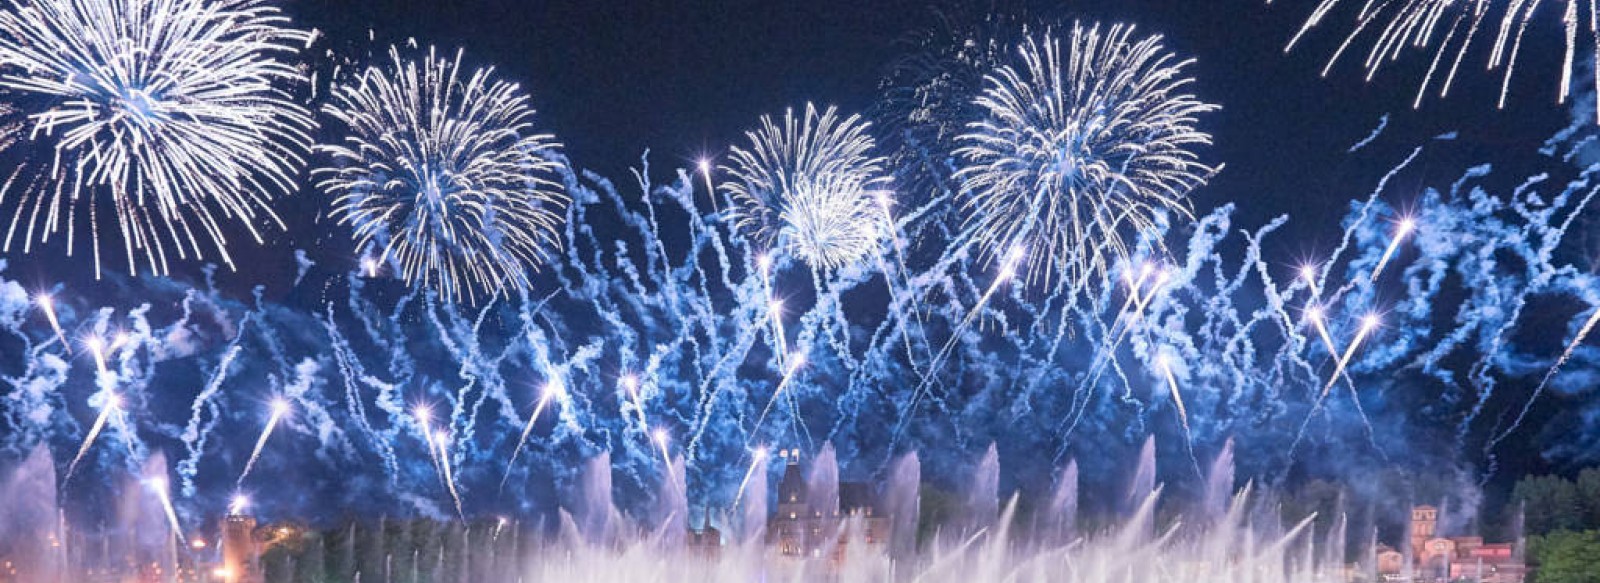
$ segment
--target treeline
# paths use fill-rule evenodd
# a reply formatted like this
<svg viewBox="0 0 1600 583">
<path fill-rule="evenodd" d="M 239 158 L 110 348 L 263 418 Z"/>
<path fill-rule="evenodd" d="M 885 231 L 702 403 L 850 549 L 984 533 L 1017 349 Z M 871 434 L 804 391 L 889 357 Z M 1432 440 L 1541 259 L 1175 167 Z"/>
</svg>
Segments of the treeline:
<svg viewBox="0 0 1600 583">
<path fill-rule="evenodd" d="M 1600 583 L 1600 467 L 1581 471 L 1573 480 L 1555 476 L 1532 476 L 1518 481 L 1513 490 L 1512 501 L 1523 509 L 1525 529 L 1528 535 L 1528 558 L 1535 570 L 1531 583 Z"/>
</svg>

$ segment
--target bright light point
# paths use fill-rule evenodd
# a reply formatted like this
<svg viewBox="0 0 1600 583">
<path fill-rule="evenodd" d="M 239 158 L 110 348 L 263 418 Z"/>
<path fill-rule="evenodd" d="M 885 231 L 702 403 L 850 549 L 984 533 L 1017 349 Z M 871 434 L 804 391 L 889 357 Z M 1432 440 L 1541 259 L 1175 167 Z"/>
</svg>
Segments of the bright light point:
<svg viewBox="0 0 1600 583">
<path fill-rule="evenodd" d="M 623 376 L 621 380 L 622 385 L 631 392 L 638 388 L 638 378 L 631 374 Z"/>
<path fill-rule="evenodd" d="M 86 340 L 86 344 L 93 350 L 98 351 L 103 348 L 103 341 L 97 336 L 91 336 Z"/>
<path fill-rule="evenodd" d="M 1141 266 L 1140 273 L 1140 277 L 1147 277 L 1151 274 L 1155 267 L 1149 262 L 1144 262 Z"/>
<path fill-rule="evenodd" d="M 551 381 L 544 386 L 544 397 L 547 399 L 560 397 L 564 392 L 564 386 L 558 381 Z"/>
<path fill-rule="evenodd" d="M 250 500 L 246 497 L 242 495 L 237 495 L 231 501 L 229 507 L 229 514 L 241 514 L 250 504 Z"/>
<path fill-rule="evenodd" d="M 425 406 L 417 406 L 414 412 L 415 417 L 423 424 L 427 424 L 431 418 L 431 409 Z"/>
<path fill-rule="evenodd" d="M 107 397 L 106 404 L 107 408 L 118 409 L 122 406 L 122 398 L 116 394 L 112 394 Z"/>
<path fill-rule="evenodd" d="M 1400 234 L 1406 234 L 1414 230 L 1416 224 L 1414 219 L 1410 217 L 1406 217 L 1401 220 L 1398 227 Z"/>
<path fill-rule="evenodd" d="M 754 460 L 760 460 L 766 458 L 769 454 L 768 448 L 764 447 L 759 447 L 754 450 L 753 454 Z"/>
<path fill-rule="evenodd" d="M 1305 312 L 1308 319 L 1314 322 L 1319 322 L 1323 317 L 1323 311 L 1321 307 L 1313 306 L 1306 309 Z"/>
<path fill-rule="evenodd" d="M 770 310 L 775 313 L 781 313 L 785 303 L 781 300 L 773 300 L 770 304 Z"/>
<path fill-rule="evenodd" d="M 703 158 L 697 161 L 697 165 L 698 169 L 701 173 L 705 174 L 710 172 L 710 164 L 709 160 Z"/>
<path fill-rule="evenodd" d="M 53 298 L 48 294 L 38 294 L 35 298 L 35 302 L 42 307 L 46 309 L 51 309 L 53 306 Z"/>
<path fill-rule="evenodd" d="M 1380 320 L 1378 316 L 1374 314 L 1370 314 L 1362 318 L 1362 328 L 1367 331 L 1374 329 L 1380 325 Z"/>
<path fill-rule="evenodd" d="M 290 403 L 283 399 L 276 399 L 271 402 L 270 407 L 273 414 L 280 416 L 286 414 L 290 408 Z"/>
<path fill-rule="evenodd" d="M 756 257 L 758 266 L 763 270 L 767 270 L 771 268 L 772 262 L 770 256 L 766 254 L 761 254 Z"/>
<path fill-rule="evenodd" d="M 669 437 L 666 431 L 658 428 L 653 434 L 653 438 L 661 447 L 665 447 L 668 441 Z"/>
<path fill-rule="evenodd" d="M 207 543 L 202 539 L 192 539 L 190 545 L 192 549 L 199 550 L 207 548 Z"/>
<path fill-rule="evenodd" d="M 1163 369 L 1169 369 L 1171 366 L 1171 359 L 1169 355 L 1165 354 L 1161 354 L 1157 356 L 1156 361 L 1157 366 Z"/>
<path fill-rule="evenodd" d="M 1300 267 L 1300 275 L 1302 279 L 1308 282 L 1314 281 L 1316 273 L 1314 267 L 1309 265 Z"/>
<path fill-rule="evenodd" d="M 375 276 L 377 269 L 377 262 L 371 259 L 367 259 L 363 261 L 363 271 L 370 277 Z"/>
<path fill-rule="evenodd" d="M 147 480 L 146 483 L 152 490 L 164 496 L 167 493 L 168 485 L 167 479 L 158 477 Z"/>
</svg>

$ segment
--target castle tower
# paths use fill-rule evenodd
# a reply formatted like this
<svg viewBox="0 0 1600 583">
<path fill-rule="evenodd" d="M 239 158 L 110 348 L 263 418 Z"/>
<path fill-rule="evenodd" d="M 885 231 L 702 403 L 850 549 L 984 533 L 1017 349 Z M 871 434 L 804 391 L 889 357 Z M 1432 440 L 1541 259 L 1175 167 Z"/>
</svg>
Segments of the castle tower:
<svg viewBox="0 0 1600 583">
<path fill-rule="evenodd" d="M 222 527 L 221 550 L 223 558 L 222 579 L 228 583 L 261 583 L 264 575 L 260 567 L 259 552 L 254 536 L 257 521 L 252 517 L 240 514 L 230 514 L 224 518 Z"/>
<path fill-rule="evenodd" d="M 1422 556 L 1426 541 L 1436 537 L 1437 532 L 1438 508 L 1428 505 L 1414 506 L 1411 512 L 1410 538 L 1411 550 L 1414 556 Z"/>
</svg>

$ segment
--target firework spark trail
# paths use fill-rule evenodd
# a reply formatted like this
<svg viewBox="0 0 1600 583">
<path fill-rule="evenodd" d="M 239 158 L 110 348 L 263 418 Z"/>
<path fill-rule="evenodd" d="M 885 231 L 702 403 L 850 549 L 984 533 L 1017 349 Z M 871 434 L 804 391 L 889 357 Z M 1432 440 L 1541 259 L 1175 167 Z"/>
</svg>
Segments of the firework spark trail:
<svg viewBox="0 0 1600 583">
<path fill-rule="evenodd" d="M 1328 381 L 1323 387 L 1319 399 L 1324 399 L 1345 372 L 1352 358 L 1364 340 L 1379 327 L 1380 322 L 1377 316 L 1370 314 L 1362 318 L 1360 326 L 1357 333 L 1338 360 L 1336 367 Z"/>
<path fill-rule="evenodd" d="M 52 296 L 48 294 L 39 294 L 35 300 L 36 305 L 43 311 L 57 339 L 69 355 L 72 354 L 71 343 L 68 342 L 60 325 L 54 307 L 54 300 Z"/>
<path fill-rule="evenodd" d="M 748 440 L 753 440 L 758 436 L 761 426 L 775 404 L 784 394 L 784 390 L 791 382 L 794 377 L 806 363 L 805 353 L 796 353 L 790 363 L 786 372 L 775 389 L 767 404 L 763 409 L 757 420 L 748 433 Z M 750 443 L 746 443 L 747 450 Z"/>
<path fill-rule="evenodd" d="M 164 477 L 151 478 L 147 483 L 159 499 L 175 540 L 180 541 L 185 540 L 184 534 L 171 499 L 169 483 Z"/>
<path fill-rule="evenodd" d="M 271 410 L 269 418 L 252 451 L 243 470 L 236 482 L 236 487 L 240 487 L 250 474 L 264 447 L 281 418 L 289 412 L 290 404 L 286 401 L 279 399 L 272 402 L 270 406 Z"/>
<path fill-rule="evenodd" d="M 717 194 L 711 178 L 711 165 L 709 160 L 702 159 L 697 162 L 697 170 L 704 180 L 708 196 L 712 203 L 714 214 L 720 214 L 721 212 L 717 198 Z"/>
<path fill-rule="evenodd" d="M 434 434 L 432 441 L 436 443 L 438 450 L 437 456 L 444 475 L 446 485 L 454 503 L 458 518 L 465 520 L 462 502 L 452 470 L 452 457 L 447 453 L 450 440 L 449 435 L 442 430 Z"/>
<path fill-rule="evenodd" d="M 181 481 L 181 490 L 186 497 L 195 496 L 194 476 L 198 473 L 198 466 L 212 429 L 217 423 L 221 415 L 221 409 L 214 399 L 218 395 L 232 365 L 239 355 L 242 349 L 239 343 L 243 338 L 243 333 L 250 319 L 240 322 L 239 331 L 217 365 L 205 387 L 190 404 L 191 417 L 180 437 L 189 453 L 178 465 L 177 472 Z M 202 427 L 202 417 L 205 412 L 210 412 L 210 420 Z"/>
<path fill-rule="evenodd" d="M 776 351 L 776 359 L 779 367 L 783 368 L 788 357 L 787 336 L 783 324 L 783 314 L 784 302 L 780 300 L 772 300 L 768 312 L 774 338 L 774 347 Z"/>
<path fill-rule="evenodd" d="M 432 416 L 432 408 L 425 406 L 417 406 L 413 412 L 413 419 L 416 423 L 422 439 L 428 451 L 430 461 L 433 467 L 436 478 L 440 481 L 440 486 L 447 487 L 444 470 L 439 457 L 434 446 L 434 430 L 431 424 Z"/>
<path fill-rule="evenodd" d="M 1015 270 L 1025 254 L 1021 249 L 1015 249 L 991 284 L 956 327 L 952 330 L 951 337 L 930 362 L 922 381 L 914 390 L 891 439 L 891 444 L 898 442 L 898 438 L 910 421 L 921 398 L 931 387 L 944 361 L 952 352 L 975 317 L 987 304 L 1000 287 L 1016 275 Z"/>
<path fill-rule="evenodd" d="M 63 484 L 67 483 L 73 476 L 77 467 L 104 428 L 110 418 L 120 413 L 121 397 L 114 393 L 107 393 L 104 398 L 100 413 L 85 437 L 62 480 Z"/>
<path fill-rule="evenodd" d="M 758 447 L 752 453 L 752 461 L 737 489 L 731 508 L 739 508 L 744 491 L 757 471 L 764 471 L 768 452 L 767 447 Z"/>
<path fill-rule="evenodd" d="M 1546 373 L 1522 407 L 1513 421 L 1502 431 L 1492 437 L 1487 443 L 1484 449 L 1485 453 L 1491 453 L 1499 444 L 1519 427 L 1531 410 L 1533 405 L 1546 389 L 1551 380 L 1555 377 L 1572 355 L 1582 344 L 1600 321 L 1600 309 L 1596 309 L 1590 316 L 1558 359 Z"/>
<path fill-rule="evenodd" d="M 640 427 L 641 432 L 649 435 L 649 426 L 643 400 L 640 390 L 638 377 L 632 374 L 627 374 L 622 377 L 621 382 L 625 390 L 635 409 Z"/>
<path fill-rule="evenodd" d="M 1197 459 L 1194 452 L 1193 433 L 1189 421 L 1188 413 L 1173 368 L 1172 358 L 1163 352 L 1157 358 L 1156 366 L 1162 373 L 1169 388 L 1170 394 L 1180 419 L 1180 423 L 1184 431 L 1186 450 L 1196 476 L 1203 476 Z"/>
<path fill-rule="evenodd" d="M 1415 228 L 1415 221 L 1409 217 L 1401 219 L 1390 242 L 1370 276 L 1369 281 L 1376 282 L 1384 269 L 1400 245 L 1412 232 Z"/>
<path fill-rule="evenodd" d="M 82 230 L 87 231 L 97 279 L 101 274 L 101 240 L 114 225 L 122 240 L 129 272 L 137 273 L 141 262 L 157 275 L 166 274 L 170 258 L 203 260 L 212 252 L 233 269 L 226 230 L 241 226 L 257 244 L 264 241 L 257 224 L 284 225 L 269 204 L 275 196 L 292 192 L 315 122 L 291 93 L 306 80 L 291 62 L 308 36 L 288 26 L 288 18 L 265 2 L 215 2 L 207 0 L 12 0 L 0 16 L 0 61 L 7 69 L 0 86 L 38 108 L 26 111 L 30 139 L 51 150 L 50 160 L 25 164 L 34 175 L 11 201 L 0 191 L 0 201 L 15 204 L 4 238 L 5 251 L 20 238 L 25 254 L 64 229 L 69 257 Z"/>
<path fill-rule="evenodd" d="M 565 391 L 560 381 L 552 380 L 546 386 L 536 406 L 523 430 L 512 455 L 507 464 L 507 468 L 501 482 L 500 488 L 503 489 L 510 475 L 515 468 L 515 463 L 526 443 L 541 413 L 551 401 L 557 398 Z"/>
</svg>

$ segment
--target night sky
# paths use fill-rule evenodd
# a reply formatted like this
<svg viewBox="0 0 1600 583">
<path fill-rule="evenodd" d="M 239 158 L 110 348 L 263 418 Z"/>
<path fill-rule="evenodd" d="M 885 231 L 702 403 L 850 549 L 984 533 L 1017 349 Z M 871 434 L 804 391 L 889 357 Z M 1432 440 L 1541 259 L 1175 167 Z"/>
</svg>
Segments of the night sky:
<svg viewBox="0 0 1600 583">
<path fill-rule="evenodd" d="M 1283 49 L 1316 0 L 1118 0 L 930 4 L 930 0 L 731 0 L 634 2 L 470 0 L 286 0 L 285 9 L 296 24 L 323 32 L 318 50 L 378 54 L 409 39 L 449 52 L 464 48 L 468 66 L 491 66 L 529 91 L 538 110 L 536 129 L 554 134 L 574 165 L 615 181 L 636 198 L 628 175 L 648 149 L 651 177 L 660 185 L 705 156 L 720 157 L 765 115 L 813 101 L 872 116 L 894 58 L 918 49 L 906 40 L 933 27 L 935 7 L 969 18 L 996 10 L 1025 14 L 1026 22 L 1070 27 L 1074 20 L 1136 23 L 1142 32 L 1165 34 L 1169 50 L 1195 59 L 1193 94 L 1223 107 L 1199 124 L 1216 142 L 1202 158 L 1227 167 L 1191 198 L 1200 217 L 1223 204 L 1237 204 L 1232 230 L 1253 230 L 1286 213 L 1292 220 L 1265 244 L 1266 261 L 1283 272 L 1332 252 L 1344 231 L 1338 221 L 1418 145 L 1429 144 L 1424 154 L 1392 182 L 1379 198 L 1401 208 L 1426 188 L 1446 188 L 1473 165 L 1492 162 L 1500 172 L 1484 180 L 1499 195 L 1551 163 L 1539 161 L 1538 147 L 1570 121 L 1569 107 L 1555 104 L 1559 21 L 1546 18 L 1531 30 L 1533 37 L 1506 109 L 1495 109 L 1499 75 L 1475 70 L 1462 76 L 1447 99 L 1431 95 L 1419 110 L 1410 107 L 1427 55 L 1414 52 L 1367 84 L 1356 53 L 1324 79 L 1319 70 L 1347 30 L 1344 19 L 1312 34 L 1304 44 L 1286 55 Z M 274 204 L 290 227 L 257 246 L 236 226 L 230 248 L 242 269 L 217 275 L 222 293 L 244 304 L 253 288 L 263 285 L 265 298 L 298 313 L 283 320 L 298 326 L 332 311 L 328 289 L 339 287 L 358 261 L 347 233 L 330 225 L 328 200 L 307 178 L 296 195 Z M 111 305 L 126 310 L 136 303 L 127 289 L 160 288 L 164 282 L 93 281 L 87 258 L 62 259 L 54 243 L 35 255 L 5 254 L 5 277 L 37 290 L 60 283 L 88 305 Z M 1530 344 L 1540 356 L 1558 351 L 1572 313 L 1532 311 L 1522 322 L 1542 341 Z M 1549 468 L 1534 455 L 1512 455 L 1500 466 L 1502 481 Z M 326 286 L 295 286 L 296 250 L 307 250 Z M 175 261 L 173 277 L 183 286 L 201 282 L 203 265 Z M 1537 430 L 1517 434 L 1503 449 L 1536 451 Z M 1388 115 L 1387 127 L 1370 146 L 1347 154 Z M 371 286 L 391 295 L 401 284 L 387 280 Z M 1470 54 L 1468 68 L 1481 67 L 1484 50 Z M 1448 145 L 1431 139 L 1450 132 L 1460 132 Z M 1579 105 L 1592 106 L 1592 95 L 1579 94 Z M 523 400 L 533 389 L 515 384 Z"/>
</svg>

